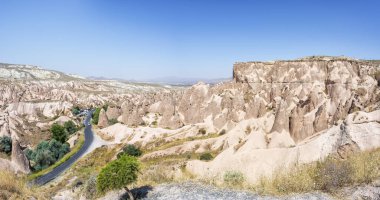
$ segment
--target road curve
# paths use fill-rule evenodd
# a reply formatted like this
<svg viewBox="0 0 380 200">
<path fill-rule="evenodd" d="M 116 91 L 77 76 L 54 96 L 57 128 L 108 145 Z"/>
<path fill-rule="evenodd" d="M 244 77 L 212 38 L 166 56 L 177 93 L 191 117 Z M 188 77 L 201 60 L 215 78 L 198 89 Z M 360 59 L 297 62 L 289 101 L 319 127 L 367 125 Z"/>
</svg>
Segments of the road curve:
<svg viewBox="0 0 380 200">
<path fill-rule="evenodd" d="M 43 185 L 49 182 L 57 177 L 66 170 L 80 158 L 82 157 L 92 143 L 94 139 L 93 133 L 91 128 L 91 124 L 90 122 L 92 114 L 92 111 L 88 111 L 85 121 L 84 120 L 85 129 L 84 131 L 85 139 L 84 143 L 82 147 L 78 152 L 73 155 L 65 162 L 61 164 L 48 173 L 35 179 L 33 182 L 36 185 Z"/>
</svg>

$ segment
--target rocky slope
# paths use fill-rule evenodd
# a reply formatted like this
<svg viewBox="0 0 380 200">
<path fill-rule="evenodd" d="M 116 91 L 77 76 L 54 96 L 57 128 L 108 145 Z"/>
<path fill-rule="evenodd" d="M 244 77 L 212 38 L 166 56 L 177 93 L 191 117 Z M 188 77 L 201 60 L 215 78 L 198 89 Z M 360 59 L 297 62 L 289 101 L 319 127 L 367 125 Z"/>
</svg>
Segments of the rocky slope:
<svg viewBox="0 0 380 200">
<path fill-rule="evenodd" d="M 187 162 L 187 170 L 202 177 L 207 176 L 211 178 L 219 179 L 225 171 L 232 170 L 242 171 L 250 182 L 255 182 L 259 176 L 270 173 L 274 168 L 295 163 L 306 163 L 321 159 L 336 152 L 342 157 L 349 151 L 363 150 L 380 147 L 380 116 L 379 109 L 380 91 L 376 75 L 380 70 L 379 63 L 340 57 L 309 57 L 303 59 L 287 61 L 235 63 L 233 73 L 233 81 L 212 86 L 201 83 L 195 85 L 183 91 L 172 91 L 160 96 L 148 95 L 142 99 L 135 97 L 122 103 L 120 121 L 124 124 L 118 124 L 102 129 L 101 133 L 122 142 L 126 142 L 147 145 L 158 140 L 168 142 L 191 137 L 196 139 L 165 149 L 161 149 L 145 155 L 143 159 L 147 159 L 172 155 L 182 155 L 189 153 L 215 152 L 219 155 L 212 162 L 204 162 L 197 160 Z M 203 134 L 210 135 L 207 139 L 195 140 Z M 132 128 L 141 124 L 147 124 L 147 128 Z M 163 131 L 156 128 L 155 123 L 159 127 L 168 129 Z M 153 124 L 151 119 L 154 115 Z M 218 133 L 217 138 L 214 133 Z"/>
<path fill-rule="evenodd" d="M 76 120 L 71 111 L 74 105 L 85 108 L 107 104 L 117 105 L 133 96 L 144 96 L 145 93 L 158 92 L 162 90 L 169 90 L 161 86 L 150 84 L 140 84 L 128 83 L 110 80 L 98 81 L 86 79 L 78 76 L 65 74 L 61 72 L 43 69 L 39 67 L 26 65 L 0 64 L 0 136 L 10 136 L 16 142 L 20 144 L 21 149 L 28 147 L 32 147 L 42 140 L 49 137 L 48 129 L 53 122 L 63 122 L 71 119 Z M 0 160 L 0 164 L 3 168 L 18 169 L 20 166 L 21 171 L 28 173 L 26 160 L 22 158 L 22 151 L 16 151 L 19 155 L 16 163 L 12 157 L 12 162 L 4 159 Z M 108 114 L 110 119 L 119 117 L 119 111 L 111 108 Z M 64 116 L 68 118 L 61 118 Z"/>
</svg>

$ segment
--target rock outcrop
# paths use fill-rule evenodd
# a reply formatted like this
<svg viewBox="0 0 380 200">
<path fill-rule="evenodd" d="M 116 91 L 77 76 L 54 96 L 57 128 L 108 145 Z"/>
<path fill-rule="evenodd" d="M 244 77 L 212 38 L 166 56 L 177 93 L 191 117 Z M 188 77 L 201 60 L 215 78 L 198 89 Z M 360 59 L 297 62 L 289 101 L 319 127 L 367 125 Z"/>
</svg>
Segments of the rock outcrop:
<svg viewBox="0 0 380 200">
<path fill-rule="evenodd" d="M 102 108 L 99 114 L 98 124 L 97 124 L 99 128 L 103 128 L 107 126 L 108 126 L 108 118 L 106 114 L 106 111 Z"/>
<path fill-rule="evenodd" d="M 22 150 L 19 143 L 17 139 L 13 138 L 12 141 L 12 152 L 11 159 L 13 164 L 16 168 L 15 167 L 14 171 L 19 171 L 23 173 L 29 173 L 30 171 L 29 165 L 29 161 Z"/>
</svg>

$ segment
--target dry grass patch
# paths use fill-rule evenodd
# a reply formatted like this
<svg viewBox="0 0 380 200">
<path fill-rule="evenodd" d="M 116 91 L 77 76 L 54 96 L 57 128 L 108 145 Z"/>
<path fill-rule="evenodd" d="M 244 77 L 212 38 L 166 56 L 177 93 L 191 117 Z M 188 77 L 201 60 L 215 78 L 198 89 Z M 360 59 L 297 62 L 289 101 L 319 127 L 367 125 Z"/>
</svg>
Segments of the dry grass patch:
<svg viewBox="0 0 380 200">
<path fill-rule="evenodd" d="M 208 133 L 210 134 L 200 136 L 198 137 L 191 137 L 180 139 L 175 140 L 171 141 L 168 141 L 165 139 L 164 138 L 158 139 L 156 141 L 149 143 L 145 146 L 145 152 L 143 153 L 150 153 L 156 151 L 167 149 L 172 147 L 181 145 L 187 142 L 197 140 L 203 140 L 211 138 L 215 138 L 221 135 L 214 133 Z"/>
<path fill-rule="evenodd" d="M 276 170 L 271 178 L 267 177 L 262 177 L 259 182 L 253 189 L 260 193 L 279 195 L 293 193 L 301 193 L 319 190 L 329 192 L 333 192 L 342 187 L 347 186 L 365 184 L 371 183 L 371 182 L 380 177 L 380 148 L 372 151 L 362 152 L 350 155 L 347 159 L 342 159 L 331 156 L 324 160 L 309 164 L 296 166 L 287 170 Z"/>
<path fill-rule="evenodd" d="M 46 199 L 42 194 L 36 191 L 36 188 L 32 188 L 27 186 L 25 177 L 18 177 L 14 174 L 10 172 L 6 171 L 0 171 L 0 199 L 8 200 L 9 199 L 18 199 Z"/>
</svg>

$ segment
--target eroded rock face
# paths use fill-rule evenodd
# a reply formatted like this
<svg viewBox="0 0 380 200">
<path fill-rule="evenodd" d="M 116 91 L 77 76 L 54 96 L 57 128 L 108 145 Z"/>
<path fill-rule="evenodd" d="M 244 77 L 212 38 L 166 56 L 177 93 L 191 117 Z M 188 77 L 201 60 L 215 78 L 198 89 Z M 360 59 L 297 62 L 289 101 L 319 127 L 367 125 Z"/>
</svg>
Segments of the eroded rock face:
<svg viewBox="0 0 380 200">
<path fill-rule="evenodd" d="M 21 149 L 20 145 L 17 139 L 13 138 L 12 141 L 12 153 L 11 158 L 12 162 L 16 168 L 17 169 L 13 171 L 20 171 L 23 173 L 29 173 L 30 171 L 29 165 L 29 161 L 22 150 Z"/>
<path fill-rule="evenodd" d="M 275 120 L 271 129 L 267 134 L 286 131 L 293 141 L 297 143 L 319 132 L 327 129 L 339 121 L 345 119 L 348 114 L 358 110 L 366 110 L 371 111 L 379 106 L 380 91 L 377 85 L 377 81 L 374 76 L 375 72 L 380 70 L 379 65 L 371 62 L 340 57 L 310 57 L 297 60 L 269 62 L 257 62 L 235 63 L 233 72 L 234 81 L 223 83 L 212 86 L 200 82 L 182 92 L 172 91 L 168 94 L 148 94 L 141 98 L 150 100 L 143 103 L 142 99 L 130 101 L 125 101 L 122 105 L 123 123 L 130 125 L 139 124 L 146 112 L 153 112 L 162 116 L 160 127 L 178 128 L 183 125 L 202 123 L 207 119 L 212 122 L 215 131 L 219 131 L 242 120 L 261 117 L 268 113 L 275 115 Z"/>
<path fill-rule="evenodd" d="M 109 106 L 106 112 L 107 118 L 110 119 L 117 119 L 121 114 L 121 109 L 116 106 Z"/>
<path fill-rule="evenodd" d="M 104 127 L 108 126 L 108 118 L 106 114 L 106 111 L 102 108 L 99 114 L 98 125 L 100 128 L 104 128 Z"/>
</svg>

